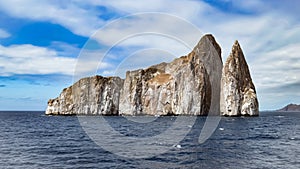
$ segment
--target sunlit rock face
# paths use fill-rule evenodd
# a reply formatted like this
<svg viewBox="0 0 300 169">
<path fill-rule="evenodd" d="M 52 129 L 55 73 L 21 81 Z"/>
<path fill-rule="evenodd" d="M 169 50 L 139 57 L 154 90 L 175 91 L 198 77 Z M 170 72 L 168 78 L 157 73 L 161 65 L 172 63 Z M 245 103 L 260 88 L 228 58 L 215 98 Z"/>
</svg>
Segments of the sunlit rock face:
<svg viewBox="0 0 300 169">
<path fill-rule="evenodd" d="M 125 115 L 141 115 L 145 114 L 154 115 L 177 115 L 181 114 L 190 115 L 203 115 L 208 112 L 210 104 L 210 95 L 211 87 L 209 83 L 209 78 L 203 65 L 203 63 L 192 53 L 187 56 L 179 58 L 168 64 L 160 68 L 160 65 L 151 67 L 147 69 L 128 72 L 125 80 L 120 102 L 120 114 Z"/>
<path fill-rule="evenodd" d="M 232 47 L 232 51 L 225 64 L 223 68 L 222 74 L 221 87 L 221 98 L 220 102 L 221 110 L 221 115 L 228 116 L 239 116 L 243 115 L 251 116 L 255 116 L 259 115 L 259 107 L 255 87 L 252 81 L 247 63 L 244 56 L 243 52 L 237 40 Z"/>
<path fill-rule="evenodd" d="M 168 64 L 164 62 L 145 69 L 130 71 L 126 72 L 126 78 L 94 76 L 81 79 L 68 88 L 64 89 L 57 98 L 49 100 L 46 114 L 51 115 L 209 115 L 224 115 L 233 116 L 248 115 L 253 116 L 258 115 L 258 103 L 254 86 L 242 51 L 237 41 L 234 45 L 232 51 L 226 62 L 224 69 L 221 57 L 221 49 L 215 39 L 212 35 L 205 35 L 188 55 L 177 58 Z"/>
<path fill-rule="evenodd" d="M 54 99 L 50 99 L 48 102 L 48 106 L 46 110 L 46 114 L 51 115 L 118 115 L 119 107 L 119 98 L 121 89 L 123 85 L 123 80 L 118 77 L 110 77 L 94 76 L 81 79 L 71 86 L 64 89 L 58 97 Z"/>
<path fill-rule="evenodd" d="M 212 35 L 205 35 L 201 39 L 192 52 L 185 56 L 180 57 L 169 63 L 163 63 L 149 67 L 150 68 L 131 71 L 127 71 L 125 80 L 115 77 L 107 77 L 96 76 L 81 79 L 73 85 L 63 90 L 59 97 L 49 100 L 46 114 L 59 115 L 146 115 L 207 115 L 210 109 L 213 94 L 219 95 L 222 66 L 221 55 L 221 49 Z M 214 107 L 218 107 L 219 102 L 216 102 Z M 213 91 L 212 87 L 216 88 Z"/>
<path fill-rule="evenodd" d="M 221 51 L 220 47 L 212 35 L 205 35 L 194 48 L 192 52 L 185 56 L 180 57 L 169 63 L 163 63 L 149 67 L 151 68 L 127 72 L 120 100 L 120 115 L 141 115 L 145 114 L 150 115 L 207 115 L 211 107 L 211 102 L 215 100 L 214 109 L 215 115 L 219 115 L 219 111 L 220 85 L 222 68 Z M 214 100 L 211 98 L 215 95 Z"/>
</svg>

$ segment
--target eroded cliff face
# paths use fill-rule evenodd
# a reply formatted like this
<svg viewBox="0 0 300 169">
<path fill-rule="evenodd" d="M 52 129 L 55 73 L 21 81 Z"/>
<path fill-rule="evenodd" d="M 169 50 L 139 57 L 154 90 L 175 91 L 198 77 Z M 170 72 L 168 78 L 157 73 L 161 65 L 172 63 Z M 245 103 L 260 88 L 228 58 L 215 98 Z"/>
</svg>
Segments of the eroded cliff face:
<svg viewBox="0 0 300 169">
<path fill-rule="evenodd" d="M 201 39 L 192 52 L 187 55 L 176 59 L 170 63 L 163 63 L 149 67 L 150 68 L 131 71 L 127 71 L 125 80 L 116 77 L 112 78 L 108 78 L 97 76 L 81 79 L 72 86 L 63 90 L 58 98 L 49 100 L 46 114 L 63 115 L 83 114 L 98 115 L 184 115 L 207 115 L 210 109 L 213 94 L 217 93 L 219 98 L 220 83 L 222 67 L 221 54 L 221 49 L 212 35 L 207 35 L 201 38 Z M 212 90 L 212 87 L 216 88 L 216 84 L 218 89 Z M 218 108 L 218 100 L 216 104 Z"/>
<path fill-rule="evenodd" d="M 211 88 L 209 81 L 209 77 L 203 64 L 195 53 L 193 52 L 186 56 L 176 59 L 172 62 L 167 64 L 165 63 L 153 66 L 147 69 L 127 72 L 126 77 L 121 95 L 120 104 L 120 114 L 125 115 L 141 115 L 145 114 L 150 115 L 205 115 L 209 112 L 211 93 L 210 94 Z"/>
<path fill-rule="evenodd" d="M 50 99 L 48 102 L 48 106 L 46 110 L 46 114 L 51 115 L 118 115 L 119 107 L 119 100 L 120 92 L 124 82 L 124 80 L 118 77 L 110 77 L 94 76 L 81 79 L 70 87 L 64 89 L 58 97 L 54 99 Z"/>
<path fill-rule="evenodd" d="M 248 66 L 241 48 L 237 40 L 232 47 L 232 51 L 226 62 L 222 72 L 221 89 L 221 98 L 220 102 L 221 108 L 221 115 L 230 116 L 239 116 L 243 115 L 256 116 L 259 114 L 258 103 L 255 87 L 252 81 Z"/>
<path fill-rule="evenodd" d="M 209 82 L 211 86 L 211 91 L 209 91 L 211 98 L 211 105 L 209 111 L 209 115 L 220 115 L 220 99 L 221 81 L 222 71 L 223 65 L 221 55 L 221 48 L 214 38 L 211 34 L 202 37 L 198 44 L 197 44 L 193 50 L 193 51 L 204 65 L 207 72 L 209 76 Z"/>
<path fill-rule="evenodd" d="M 253 85 L 246 61 L 238 42 L 235 43 L 231 54 L 227 60 L 224 69 L 221 57 L 221 49 L 215 39 L 212 35 L 204 35 L 189 55 L 180 57 L 169 63 L 163 63 L 144 69 L 128 71 L 124 80 L 118 77 L 106 77 L 96 76 L 84 78 L 80 80 L 73 85 L 63 90 L 59 97 L 49 100 L 46 114 L 59 115 L 209 115 L 226 115 L 230 116 L 251 115 L 258 115 L 258 104 L 254 85 Z"/>
</svg>

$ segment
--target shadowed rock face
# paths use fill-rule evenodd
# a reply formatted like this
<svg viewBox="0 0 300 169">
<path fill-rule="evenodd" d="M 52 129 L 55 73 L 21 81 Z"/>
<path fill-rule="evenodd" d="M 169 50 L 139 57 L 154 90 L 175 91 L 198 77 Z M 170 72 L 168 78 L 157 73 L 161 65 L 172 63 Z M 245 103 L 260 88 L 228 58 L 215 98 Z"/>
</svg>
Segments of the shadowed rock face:
<svg viewBox="0 0 300 169">
<path fill-rule="evenodd" d="M 221 89 L 221 98 L 220 102 L 221 108 L 221 115 L 230 116 L 238 116 L 242 115 L 257 116 L 259 113 L 257 96 L 256 95 L 256 91 L 250 75 L 249 69 L 243 53 L 237 40 L 232 47 L 232 51 L 226 62 L 222 72 Z"/>
<path fill-rule="evenodd" d="M 185 56 L 180 57 L 169 63 L 164 62 L 160 64 L 152 66 L 146 69 L 141 69 L 127 72 L 125 80 L 118 77 L 108 77 L 96 76 L 84 78 L 80 80 L 71 86 L 63 90 L 59 97 L 49 100 L 46 114 L 61 115 L 209 115 L 220 115 L 220 105 L 222 105 L 222 115 L 258 115 L 258 106 L 255 91 L 245 59 L 238 43 L 234 45 L 232 53 L 228 59 L 222 73 L 223 64 L 221 58 L 221 49 L 212 35 L 205 35 L 201 39 L 192 52 Z M 221 76 L 222 78 L 223 91 L 221 91 Z M 220 93 L 222 97 L 220 101 Z"/>
<path fill-rule="evenodd" d="M 211 97 L 211 104 L 209 111 L 209 115 L 220 115 L 220 90 L 222 71 L 223 65 L 221 55 L 221 49 L 219 45 L 211 34 L 203 36 L 198 44 L 197 44 L 193 50 L 193 51 L 204 65 L 207 72 L 209 76 L 209 82 L 211 85 L 211 90 L 209 93 Z"/>
</svg>

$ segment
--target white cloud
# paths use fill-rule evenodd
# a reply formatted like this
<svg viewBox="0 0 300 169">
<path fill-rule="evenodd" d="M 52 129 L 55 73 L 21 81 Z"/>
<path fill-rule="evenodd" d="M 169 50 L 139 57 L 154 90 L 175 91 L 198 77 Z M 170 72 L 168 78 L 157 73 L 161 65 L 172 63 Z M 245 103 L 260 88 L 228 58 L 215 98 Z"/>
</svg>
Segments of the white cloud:
<svg viewBox="0 0 300 169">
<path fill-rule="evenodd" d="M 29 0 L 25 1 L 21 0 L 12 0 L 8 1 L 0 1 L 0 10 L 13 17 L 29 19 L 37 21 L 48 21 L 53 23 L 62 25 L 76 34 L 86 36 L 90 36 L 99 28 L 106 24 L 106 21 L 100 18 L 104 14 L 96 7 L 103 6 L 114 12 L 114 14 L 129 14 L 139 12 L 163 12 L 189 19 L 187 18 L 197 17 L 198 14 L 202 12 L 206 12 L 212 9 L 210 6 L 200 1 L 199 2 L 193 1 L 167 0 L 163 1 L 159 0 L 132 1 L 126 0 L 118 1 L 114 0 L 108 1 L 101 0 L 97 1 L 93 0 L 81 1 L 77 0 L 65 1 L 61 2 L 46 0 L 42 1 L 38 0 Z M 180 10 L 184 6 L 187 10 Z"/>
<path fill-rule="evenodd" d="M 65 42 L 57 41 L 54 41 L 50 43 L 52 44 L 47 48 L 54 49 L 57 53 L 57 55 L 62 56 L 77 57 L 81 49 L 80 49 L 78 45 L 74 44 L 69 44 Z"/>
<path fill-rule="evenodd" d="M 184 1 L 180 0 L 142 0 L 144 1 L 136 0 L 121 0 L 123 1 L 116 0 L 112 0 L 108 1 L 102 0 L 103 1 L 99 1 L 101 5 L 102 4 L 118 11 L 121 11 L 126 13 L 153 12 L 162 12 L 186 18 L 196 17 L 200 13 L 204 13 L 214 9 L 205 3 L 200 1 L 192 1 L 188 0 Z"/>
<path fill-rule="evenodd" d="M 8 76 L 16 74 L 57 74 L 74 75 L 75 67 L 77 63 L 77 58 L 73 58 L 64 56 L 59 56 L 55 50 L 48 49 L 43 47 L 34 46 L 29 44 L 23 45 L 14 45 L 7 47 L 0 45 L 0 76 Z M 98 65 L 97 60 L 91 60 L 90 58 L 81 60 L 81 64 L 85 66 L 76 70 L 81 73 L 92 71 L 97 71 L 92 69 L 94 64 Z M 104 62 L 100 64 L 102 69 L 109 68 L 110 64 Z"/>
<path fill-rule="evenodd" d="M 300 59 L 299 55 L 300 43 L 295 44 L 291 44 L 269 52 L 264 53 L 263 55 L 253 62 L 253 66 L 256 66 L 254 74 L 257 80 L 257 82 L 260 87 L 267 88 L 276 87 L 296 83 L 300 81 L 300 77 L 299 73 L 300 69 Z"/>
<path fill-rule="evenodd" d="M 73 73 L 76 60 L 71 58 L 62 57 L 58 57 L 55 51 L 46 49 L 46 48 L 34 46 L 29 44 L 24 45 L 14 45 L 8 47 L 0 46 L 0 59 L 1 75 L 4 76 L 16 74 L 43 74 L 58 73 L 71 75 Z"/>
<path fill-rule="evenodd" d="M 112 69 L 107 69 L 100 73 L 104 75 L 114 76 L 118 76 L 122 78 L 125 78 L 126 72 L 131 70 L 135 70 L 149 67 L 150 66 L 164 62 L 170 62 L 175 58 L 179 56 L 175 56 L 172 52 L 173 51 L 164 50 L 160 48 L 147 48 L 149 49 L 144 49 L 138 50 L 123 58 L 123 60 L 114 67 L 110 68 Z"/>
<path fill-rule="evenodd" d="M 286 44 L 281 44 L 275 41 L 275 37 L 285 36 L 288 31 L 287 30 L 292 28 L 296 25 L 291 22 L 292 18 L 285 16 L 280 12 L 272 10 L 272 4 L 266 3 L 256 0 L 250 2 L 238 0 L 230 1 L 233 7 L 239 6 L 244 10 L 260 11 L 261 12 L 251 15 L 245 15 L 225 12 L 214 8 L 203 2 L 199 1 L 167 1 L 131 1 L 127 0 L 121 1 L 90 1 L 89 2 L 97 5 L 101 4 L 114 9 L 118 12 L 122 11 L 126 13 L 145 12 L 163 12 L 184 18 L 191 23 L 196 25 L 205 33 L 213 33 L 223 49 L 223 59 L 225 60 L 229 54 L 231 49 L 231 46 L 236 39 L 240 41 L 247 56 L 254 57 L 252 53 L 260 52 L 261 48 L 270 49 L 275 49 Z M 141 30 L 155 30 L 158 32 L 166 32 L 173 28 L 176 35 L 184 35 L 193 41 L 195 45 L 201 36 L 186 28 L 179 24 L 173 24 L 164 18 L 139 18 L 137 17 L 133 19 L 124 19 L 115 23 L 113 23 L 115 28 L 111 28 L 106 31 L 104 26 L 98 33 L 100 42 L 107 45 L 112 45 L 111 42 L 115 42 L 119 38 L 124 36 L 124 34 L 130 35 Z M 296 37 L 290 36 L 289 40 Z M 268 43 L 271 41 L 275 42 L 273 44 Z M 184 5 L 184 10 L 180 10 Z M 136 44 L 141 43 L 137 41 Z"/>
<path fill-rule="evenodd" d="M 300 43 L 296 43 L 294 44 L 290 44 L 271 51 L 265 52 L 260 53 L 260 57 L 257 57 L 252 63 L 252 76 L 255 81 L 256 86 L 260 100 L 263 104 L 263 109 L 274 109 L 279 108 L 290 102 L 299 102 L 300 96 L 299 88 L 300 82 L 300 74 L 299 76 L 300 68 L 300 59 L 299 55 Z"/>
<path fill-rule="evenodd" d="M 48 21 L 57 24 L 59 24 L 69 29 L 75 33 L 81 35 L 85 36 L 89 36 L 104 23 L 98 16 L 102 14 L 99 11 L 95 10 L 90 5 L 88 9 L 85 5 L 84 5 L 67 1 L 60 2 L 56 1 L 51 1 L 29 0 L 24 1 L 22 0 L 12 0 L 8 1 L 0 1 L 0 9 L 4 12 L 13 17 L 29 19 L 37 21 Z"/>
<path fill-rule="evenodd" d="M 107 51 L 112 47 L 112 52 L 116 48 L 123 48 L 122 53 L 113 54 L 106 59 L 116 60 L 116 56 L 117 56 L 119 63 L 115 63 L 115 66 L 121 66 L 118 64 L 122 64 L 122 71 L 118 70 L 117 74 L 123 76 L 127 70 L 132 70 L 136 68 L 148 67 L 152 64 L 164 61 L 171 61 L 171 59 L 163 60 L 167 58 L 161 57 L 156 52 L 155 56 L 150 57 L 149 51 L 148 53 L 143 52 L 144 56 L 142 57 L 139 53 L 139 60 L 136 59 L 128 61 L 128 57 L 130 57 L 136 53 L 146 49 L 156 50 L 160 50 L 171 54 L 173 58 L 188 54 L 192 50 L 199 40 L 199 39 L 203 34 L 196 26 L 182 19 L 172 15 L 157 13 L 142 13 L 115 21 L 101 28 L 92 38 L 97 40 L 101 44 L 107 47 Z M 100 73 L 103 74 L 108 75 L 114 70 L 106 70 Z M 131 63 L 128 65 L 124 65 L 124 61 Z M 144 62 L 141 65 L 140 61 Z M 105 61 L 110 63 L 110 61 Z"/>
<path fill-rule="evenodd" d="M 11 36 L 10 33 L 9 33 L 6 31 L 2 29 L 0 29 L 0 38 L 7 38 Z"/>
<path fill-rule="evenodd" d="M 108 24 L 97 31 L 93 38 L 97 39 L 100 43 L 111 46 L 118 42 L 129 39 L 133 36 L 139 35 L 141 37 L 146 34 L 153 34 L 158 36 L 172 38 L 182 41 L 192 48 L 198 41 L 202 34 L 201 30 L 191 23 L 173 15 L 164 14 L 158 13 L 144 13 L 131 16 L 125 17 Z M 129 43 L 124 44 L 126 45 L 141 45 L 146 43 L 150 45 L 147 38 L 144 38 L 144 42 L 141 41 L 141 39 L 136 42 L 132 41 Z M 154 42 L 152 41 L 152 45 L 159 45 Z M 164 41 L 159 43 L 160 45 L 164 45 Z M 149 41 L 151 42 L 151 38 Z"/>
<path fill-rule="evenodd" d="M 74 68 L 74 81 L 76 81 L 80 79 L 81 78 L 95 75 L 97 72 L 106 70 L 110 69 L 115 66 L 113 63 L 108 62 L 105 60 L 104 59 L 105 54 L 103 51 L 99 50 L 93 50 L 83 49 L 80 54 L 76 61 L 76 64 Z"/>
</svg>

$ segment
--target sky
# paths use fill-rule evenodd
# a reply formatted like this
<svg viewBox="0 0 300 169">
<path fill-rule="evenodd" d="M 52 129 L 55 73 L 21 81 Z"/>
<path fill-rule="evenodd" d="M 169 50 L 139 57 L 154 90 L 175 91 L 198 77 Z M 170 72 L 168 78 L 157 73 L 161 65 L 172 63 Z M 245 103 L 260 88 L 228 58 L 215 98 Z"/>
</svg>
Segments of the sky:
<svg viewBox="0 0 300 169">
<path fill-rule="evenodd" d="M 244 52 L 256 88 L 261 110 L 272 110 L 280 108 L 289 103 L 300 103 L 300 55 L 300 18 L 299 11 L 300 1 L 264 0 L 158 0 L 105 0 L 64 0 L 25 0 L 0 0 L 0 110 L 46 110 L 48 99 L 57 97 L 63 88 L 70 86 L 76 80 L 75 75 L 87 75 L 91 72 L 105 76 L 117 75 L 124 77 L 126 70 L 144 67 L 163 61 L 170 61 L 176 57 L 186 54 L 191 50 L 170 37 L 150 34 L 137 35 L 118 41 L 119 35 L 124 32 L 131 33 L 152 28 L 160 32 L 169 31 L 179 36 L 183 35 L 196 43 L 202 37 L 188 28 L 184 28 L 177 24 L 173 24 L 165 17 L 139 17 L 144 13 L 148 14 L 155 13 L 166 14 L 192 24 L 204 34 L 213 34 L 222 48 L 223 63 L 230 53 L 231 48 L 235 40 L 239 41 Z M 103 54 L 106 50 L 105 58 L 95 57 L 99 52 Z M 83 60 L 78 59 L 82 54 L 86 56 Z"/>
</svg>

